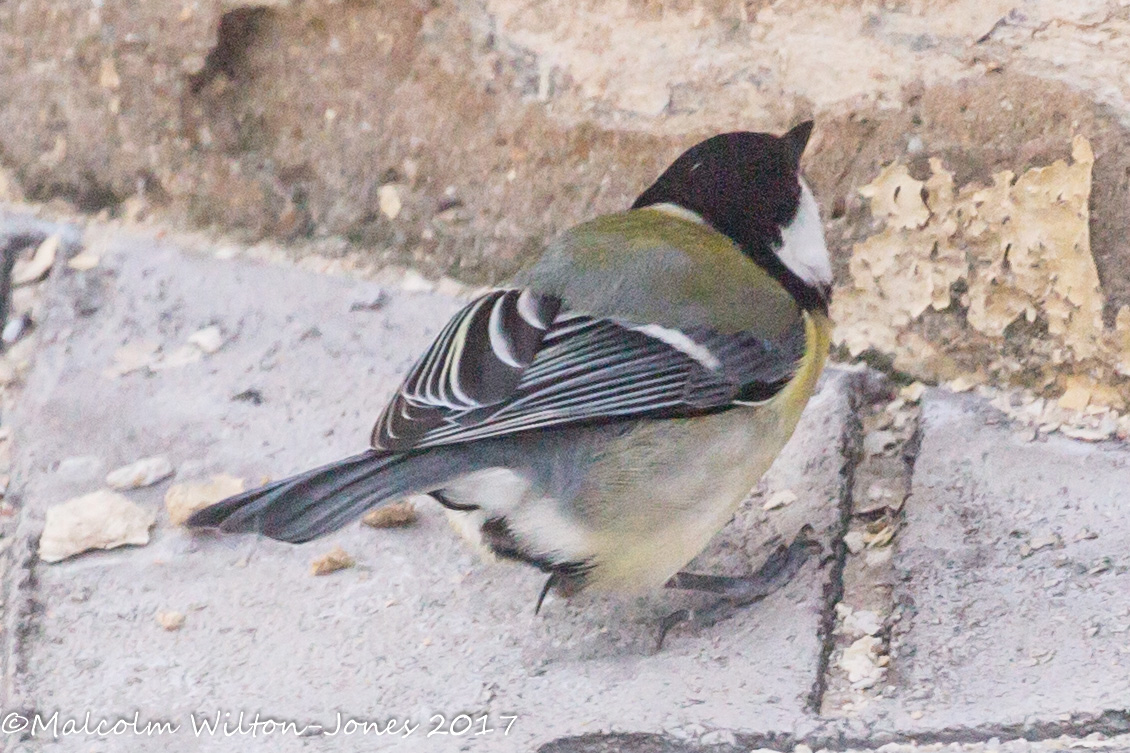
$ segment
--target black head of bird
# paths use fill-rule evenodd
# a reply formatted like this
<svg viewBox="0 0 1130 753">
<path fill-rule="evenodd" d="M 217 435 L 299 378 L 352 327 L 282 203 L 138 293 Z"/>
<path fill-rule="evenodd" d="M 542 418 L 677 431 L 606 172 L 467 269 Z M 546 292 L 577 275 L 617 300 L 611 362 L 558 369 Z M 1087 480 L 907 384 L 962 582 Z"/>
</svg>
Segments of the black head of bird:
<svg viewBox="0 0 1130 753">
<path fill-rule="evenodd" d="M 826 306 L 831 274 L 821 260 L 826 259 L 819 216 L 814 197 L 800 175 L 800 161 L 813 129 L 813 121 L 805 121 L 781 136 L 766 133 L 734 132 L 712 136 L 687 150 L 634 202 L 633 209 L 666 204 L 690 211 L 733 241 L 749 256 L 772 273 L 806 308 Z"/>
</svg>

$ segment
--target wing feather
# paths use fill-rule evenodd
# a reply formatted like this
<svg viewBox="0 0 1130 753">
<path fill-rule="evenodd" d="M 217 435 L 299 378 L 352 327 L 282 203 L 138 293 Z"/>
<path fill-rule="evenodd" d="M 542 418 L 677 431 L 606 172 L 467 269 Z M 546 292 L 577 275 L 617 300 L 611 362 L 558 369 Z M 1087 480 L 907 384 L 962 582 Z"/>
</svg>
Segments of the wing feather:
<svg viewBox="0 0 1130 753">
<path fill-rule="evenodd" d="M 704 329 L 681 333 L 644 322 L 617 321 L 562 309 L 561 301 L 551 296 L 539 296 L 528 290 L 502 290 L 489 293 L 470 303 L 451 320 L 411 371 L 373 430 L 373 446 L 380 450 L 403 451 L 504 435 L 534 429 L 624 418 L 693 416 L 767 398 L 776 392 L 794 371 L 804 351 L 804 324 L 800 317 L 780 335 L 769 338 L 754 332 L 720 333 Z"/>
</svg>

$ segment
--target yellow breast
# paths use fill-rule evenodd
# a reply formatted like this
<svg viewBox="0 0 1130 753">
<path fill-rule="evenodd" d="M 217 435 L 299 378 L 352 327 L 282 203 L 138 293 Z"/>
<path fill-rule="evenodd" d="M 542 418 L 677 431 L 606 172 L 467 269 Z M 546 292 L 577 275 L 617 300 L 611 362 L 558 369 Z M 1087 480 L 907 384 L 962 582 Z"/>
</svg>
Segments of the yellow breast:
<svg viewBox="0 0 1130 753">
<path fill-rule="evenodd" d="M 700 418 L 645 423 L 609 451 L 592 477 L 603 479 L 599 485 L 587 490 L 578 503 L 590 535 L 587 541 L 595 564 L 591 582 L 594 586 L 621 590 L 658 587 L 696 556 L 726 523 L 772 463 L 794 431 L 803 409 L 814 391 L 828 354 L 831 327 L 825 316 L 806 313 L 807 352 L 791 382 L 767 403 Z"/>
</svg>

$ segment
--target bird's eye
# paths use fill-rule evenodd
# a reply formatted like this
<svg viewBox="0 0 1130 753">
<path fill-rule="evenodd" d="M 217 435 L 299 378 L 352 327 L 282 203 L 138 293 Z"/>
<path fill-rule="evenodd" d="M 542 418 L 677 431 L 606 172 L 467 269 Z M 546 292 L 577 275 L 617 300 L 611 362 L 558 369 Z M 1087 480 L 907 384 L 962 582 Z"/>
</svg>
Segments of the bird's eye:
<svg viewBox="0 0 1130 753">
<path fill-rule="evenodd" d="M 692 172 L 700 168 L 702 164 L 701 162 L 696 162 L 692 167 L 690 170 Z"/>
</svg>

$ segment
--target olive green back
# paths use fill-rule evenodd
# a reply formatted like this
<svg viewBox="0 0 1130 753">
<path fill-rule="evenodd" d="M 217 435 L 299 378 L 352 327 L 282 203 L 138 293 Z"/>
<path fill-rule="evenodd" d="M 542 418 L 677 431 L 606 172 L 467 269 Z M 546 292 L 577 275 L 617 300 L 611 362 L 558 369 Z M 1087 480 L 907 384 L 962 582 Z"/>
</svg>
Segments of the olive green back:
<svg viewBox="0 0 1130 753">
<path fill-rule="evenodd" d="M 725 236 L 705 225 L 681 219 L 650 208 L 603 216 L 574 227 L 551 242 L 542 258 L 516 278 L 517 283 L 561 298 L 569 310 L 605 317 L 686 330 L 706 326 L 723 333 L 753 332 L 771 339 L 801 322 L 801 311 L 785 289 Z"/>
</svg>

